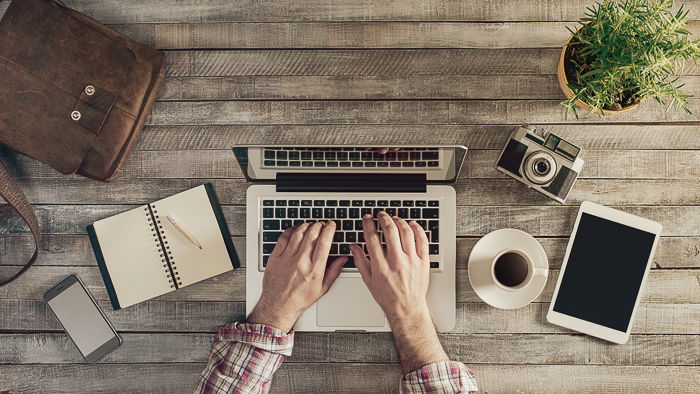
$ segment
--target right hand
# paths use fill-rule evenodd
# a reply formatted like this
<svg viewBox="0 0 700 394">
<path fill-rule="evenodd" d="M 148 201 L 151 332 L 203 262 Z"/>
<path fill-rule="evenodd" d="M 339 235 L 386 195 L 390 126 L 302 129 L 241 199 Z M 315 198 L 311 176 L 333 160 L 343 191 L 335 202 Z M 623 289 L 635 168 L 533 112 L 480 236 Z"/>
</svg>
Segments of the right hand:
<svg viewBox="0 0 700 394">
<path fill-rule="evenodd" d="M 428 240 L 423 229 L 414 221 L 409 222 L 397 217 L 391 217 L 383 211 L 377 215 L 377 221 L 384 234 L 387 248 L 382 247 L 375 223 L 370 215 L 363 215 L 363 227 L 369 259 L 360 245 L 351 245 L 355 263 L 363 279 L 374 298 L 384 311 L 391 325 L 406 319 L 430 319 L 426 298 L 429 284 L 429 255 Z"/>
</svg>

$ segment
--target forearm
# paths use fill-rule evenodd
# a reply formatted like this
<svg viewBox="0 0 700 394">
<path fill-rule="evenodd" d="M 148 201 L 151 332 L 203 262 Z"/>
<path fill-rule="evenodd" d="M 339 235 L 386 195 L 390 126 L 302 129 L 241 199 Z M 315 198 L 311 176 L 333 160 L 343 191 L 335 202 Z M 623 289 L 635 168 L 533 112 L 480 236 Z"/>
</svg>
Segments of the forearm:
<svg viewBox="0 0 700 394">
<path fill-rule="evenodd" d="M 397 313 L 395 316 L 389 317 L 396 347 L 404 374 L 416 370 L 423 366 L 436 362 L 448 360 L 447 356 L 443 349 L 429 314 L 427 307 L 416 310 Z"/>
<path fill-rule="evenodd" d="M 195 393 L 235 393 L 239 392 L 260 393 L 266 393 L 269 389 L 273 374 L 281 365 L 285 356 L 290 355 L 293 344 L 293 333 L 289 334 L 272 327 L 259 324 L 234 323 L 222 326 L 212 344 L 210 356 L 208 363 L 201 375 L 199 383 L 195 389 Z"/>
</svg>

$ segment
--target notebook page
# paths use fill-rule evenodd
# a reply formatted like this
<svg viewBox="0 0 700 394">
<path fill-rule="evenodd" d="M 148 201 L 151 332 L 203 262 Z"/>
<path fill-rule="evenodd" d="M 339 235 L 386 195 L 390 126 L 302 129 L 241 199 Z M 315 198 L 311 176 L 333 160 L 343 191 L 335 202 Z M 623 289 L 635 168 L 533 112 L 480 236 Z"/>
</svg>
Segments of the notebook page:
<svg viewBox="0 0 700 394">
<path fill-rule="evenodd" d="M 95 222 L 94 227 L 106 265 L 121 307 L 127 307 L 174 290 L 170 285 L 160 255 L 159 246 L 149 226 L 147 207 L 143 206 L 106 219 Z"/>
<path fill-rule="evenodd" d="M 201 281 L 231 270 L 233 267 L 204 185 L 202 185 L 156 202 L 151 205 L 157 212 L 163 227 L 162 231 L 171 249 L 174 265 L 180 279 L 181 287 Z M 169 214 L 204 247 L 201 250 L 193 244 L 167 219 Z"/>
</svg>

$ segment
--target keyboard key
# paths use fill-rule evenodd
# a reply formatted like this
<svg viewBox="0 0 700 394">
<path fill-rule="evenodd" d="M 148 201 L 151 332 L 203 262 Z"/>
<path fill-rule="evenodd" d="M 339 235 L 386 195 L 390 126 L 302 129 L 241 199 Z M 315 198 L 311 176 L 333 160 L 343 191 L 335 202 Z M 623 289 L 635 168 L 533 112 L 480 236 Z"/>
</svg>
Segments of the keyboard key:
<svg viewBox="0 0 700 394">
<path fill-rule="evenodd" d="M 399 162 L 390 162 L 390 167 L 400 167 L 401 165 L 401 163 Z"/>
<path fill-rule="evenodd" d="M 398 214 L 397 216 L 404 219 L 409 218 L 409 209 L 407 208 L 399 208 L 398 210 Z"/>
<path fill-rule="evenodd" d="M 285 206 L 287 205 L 287 201 L 285 200 L 276 200 L 276 202 L 275 202 L 277 206 Z"/>
<path fill-rule="evenodd" d="M 418 207 L 425 207 L 427 204 L 427 202 L 423 200 L 418 200 L 420 201 L 416 201 L 415 204 Z"/>
<path fill-rule="evenodd" d="M 302 200 L 301 203 L 302 206 L 312 206 L 312 201 L 310 200 Z"/>
<path fill-rule="evenodd" d="M 302 218 L 310 218 L 311 212 L 310 213 L 311 209 L 309 208 L 300 208 L 299 213 L 299 217 Z"/>
<path fill-rule="evenodd" d="M 365 239 L 364 232 L 358 232 L 357 235 L 358 241 L 356 242 L 360 242 L 362 243 L 366 242 Z"/>
<path fill-rule="evenodd" d="M 372 209 L 370 208 L 361 208 L 361 209 L 360 213 L 361 217 L 365 215 L 366 214 L 372 215 Z"/>
<path fill-rule="evenodd" d="M 314 200 L 314 206 L 325 206 L 325 201 L 323 200 Z"/>
<path fill-rule="evenodd" d="M 298 200 L 289 200 L 288 202 L 288 206 L 298 206 L 300 205 L 300 201 Z"/>
<path fill-rule="evenodd" d="M 421 153 L 419 152 L 410 152 L 409 155 L 410 160 L 415 161 L 417 161 L 421 159 Z"/>
<path fill-rule="evenodd" d="M 347 208 L 338 208 L 336 211 L 336 217 L 340 219 L 344 219 L 348 217 Z"/>
<path fill-rule="evenodd" d="M 339 165 L 337 161 L 331 161 L 327 162 L 327 167 L 338 167 Z"/>
<path fill-rule="evenodd" d="M 408 152 L 403 151 L 399 151 L 397 156 L 399 161 L 404 161 L 408 160 L 409 157 Z"/>
<path fill-rule="evenodd" d="M 376 206 L 376 202 L 372 200 L 366 200 L 364 203 L 365 206 L 368 207 L 372 207 Z"/>
<path fill-rule="evenodd" d="M 312 156 L 314 160 L 323 160 L 324 158 L 324 153 L 322 152 L 313 152 Z"/>
<path fill-rule="evenodd" d="M 403 202 L 403 206 L 406 207 L 413 207 L 414 205 L 414 201 L 408 201 L 404 200 Z"/>
<path fill-rule="evenodd" d="M 389 163 L 387 162 L 377 162 L 377 167 L 388 167 L 389 165 Z"/>
<path fill-rule="evenodd" d="M 417 161 L 419 162 L 415 162 L 415 166 L 418 167 L 426 167 L 427 165 L 427 163 L 423 161 Z"/>
<path fill-rule="evenodd" d="M 280 221 L 278 220 L 263 220 L 263 230 L 279 230 L 280 228 Z"/>
<path fill-rule="evenodd" d="M 275 159 L 275 152 L 271 150 L 265 150 L 264 153 L 264 159 Z"/>
<path fill-rule="evenodd" d="M 352 206 L 357 207 L 362 207 L 363 205 L 363 201 L 361 200 L 352 200 Z"/>
<path fill-rule="evenodd" d="M 347 232 L 349 233 L 345 233 L 345 242 L 353 243 L 358 241 L 357 240 L 356 233 L 354 232 Z"/>
<path fill-rule="evenodd" d="M 432 255 L 439 254 L 439 244 L 430 244 L 429 247 L 429 254 L 434 254 Z"/>
<path fill-rule="evenodd" d="M 288 208 L 287 217 L 290 218 L 295 219 L 293 218 L 298 218 L 298 208 Z"/>
<path fill-rule="evenodd" d="M 352 218 L 360 218 L 360 209 L 358 208 L 350 208 L 349 211 L 349 217 Z"/>
<path fill-rule="evenodd" d="M 430 242 L 438 243 L 439 241 L 439 230 L 437 229 L 431 231 L 431 235 Z"/>
<path fill-rule="evenodd" d="M 300 152 L 298 151 L 291 151 L 288 156 L 290 160 L 299 160 L 300 158 Z"/>
<path fill-rule="evenodd" d="M 336 152 L 325 152 L 325 160 L 330 161 L 335 161 L 336 159 Z"/>
<path fill-rule="evenodd" d="M 332 219 L 335 218 L 335 208 L 325 208 L 323 217 L 328 219 Z"/>
<path fill-rule="evenodd" d="M 423 218 L 429 219 L 434 218 L 438 218 L 439 216 L 439 209 L 431 208 L 424 208 L 423 211 Z"/>
<path fill-rule="evenodd" d="M 269 259 L 269 256 L 263 256 L 263 260 L 262 261 L 263 267 L 266 267 L 268 263 Z"/>
<path fill-rule="evenodd" d="M 346 233 L 341 232 L 337 232 L 334 234 L 333 241 L 334 242 L 339 243 L 344 241 L 344 234 Z"/>
<path fill-rule="evenodd" d="M 338 152 L 337 155 L 337 160 L 341 161 L 345 161 L 348 160 L 348 153 L 346 152 Z"/>
<path fill-rule="evenodd" d="M 272 200 L 264 200 L 263 202 L 263 206 L 274 206 L 274 201 Z"/>
<path fill-rule="evenodd" d="M 273 208 L 264 208 L 263 211 L 263 218 L 271 218 L 274 216 L 274 212 Z"/>
<path fill-rule="evenodd" d="M 277 242 L 278 239 L 282 232 L 263 232 L 263 242 Z"/>
<path fill-rule="evenodd" d="M 354 221 L 350 220 L 343 220 L 342 223 L 342 229 L 345 230 L 353 230 L 354 228 Z"/>
<path fill-rule="evenodd" d="M 435 200 L 432 200 L 428 202 L 428 206 L 433 207 L 439 207 L 439 201 Z"/>
<path fill-rule="evenodd" d="M 329 253 L 332 255 L 337 255 L 338 253 L 338 245 L 336 244 L 332 244 Z"/>
<path fill-rule="evenodd" d="M 313 208 L 312 211 L 312 217 L 315 218 L 323 218 L 323 209 L 321 208 Z"/>
<path fill-rule="evenodd" d="M 414 163 L 412 162 L 403 162 L 402 165 L 404 167 L 414 167 Z"/>
<path fill-rule="evenodd" d="M 314 163 L 314 167 L 325 167 L 326 165 L 326 163 L 321 161 L 315 161 Z"/>
<path fill-rule="evenodd" d="M 359 152 L 350 152 L 349 155 L 349 159 L 353 161 L 360 160 L 360 156 L 361 157 Z"/>
<path fill-rule="evenodd" d="M 294 220 L 293 224 L 294 226 L 298 226 L 304 223 L 304 220 Z"/>
<path fill-rule="evenodd" d="M 281 228 L 282 230 L 286 230 L 288 228 L 292 227 L 292 221 L 290 220 L 282 220 L 281 223 Z"/>
<path fill-rule="evenodd" d="M 357 220 L 359 221 L 355 221 L 355 230 L 362 231 L 363 229 L 363 225 L 361 220 Z"/>
<path fill-rule="evenodd" d="M 277 166 L 288 166 L 288 162 L 286 161 L 279 161 L 279 159 L 276 163 Z"/>
<path fill-rule="evenodd" d="M 422 228 L 427 230 L 428 229 L 427 225 L 427 221 L 425 220 L 416 220 L 417 224 Z"/>
<path fill-rule="evenodd" d="M 390 201 L 390 206 L 395 207 L 400 207 L 401 205 L 401 201 L 397 200 L 394 200 Z"/>
<path fill-rule="evenodd" d="M 302 167 L 311 167 L 313 166 L 313 162 L 309 161 L 303 161 L 302 163 Z"/>
<path fill-rule="evenodd" d="M 369 162 L 365 162 L 365 167 L 376 167 L 376 163 L 371 161 L 367 161 Z"/>
<path fill-rule="evenodd" d="M 381 208 L 374 208 L 373 211 L 372 215 L 376 218 L 379 213 L 380 212 L 384 210 Z"/>
<path fill-rule="evenodd" d="M 263 254 L 271 254 L 274 249 L 275 245 L 276 244 L 263 244 Z"/>
<path fill-rule="evenodd" d="M 431 220 L 428 222 L 428 226 L 427 229 L 431 231 L 436 230 L 439 228 L 439 221 L 435 220 Z"/>
<path fill-rule="evenodd" d="M 339 202 L 339 206 L 344 207 L 350 206 L 351 204 L 350 200 L 342 200 L 340 201 Z"/>
<path fill-rule="evenodd" d="M 351 253 L 350 249 L 349 244 L 341 244 L 339 250 L 340 248 L 339 253 L 342 254 L 349 254 Z"/>
<path fill-rule="evenodd" d="M 352 162 L 352 167 L 361 167 L 363 166 L 363 162 Z"/>
<path fill-rule="evenodd" d="M 263 162 L 264 166 L 275 166 L 275 161 L 273 160 L 266 160 Z"/>
<path fill-rule="evenodd" d="M 326 206 L 333 207 L 338 206 L 338 201 L 336 200 L 329 200 L 327 201 L 326 202 Z"/>
<path fill-rule="evenodd" d="M 297 167 L 301 166 L 301 162 L 299 161 L 289 161 L 289 166 L 293 167 Z"/>
<path fill-rule="evenodd" d="M 311 152 L 306 151 L 302 151 L 304 152 L 301 152 L 301 159 L 304 160 L 309 160 L 313 157 L 312 156 Z"/>
<path fill-rule="evenodd" d="M 430 262 L 430 267 L 431 269 L 435 269 L 439 268 L 439 262 Z"/>
<path fill-rule="evenodd" d="M 396 208 L 387 208 L 386 207 L 385 212 L 391 216 L 396 216 Z"/>
<path fill-rule="evenodd" d="M 286 216 L 286 209 L 284 208 L 275 208 L 275 218 L 285 218 Z"/>
<path fill-rule="evenodd" d="M 428 163 L 428 167 L 437 167 L 439 166 L 439 162 L 437 161 L 429 161 Z"/>
<path fill-rule="evenodd" d="M 388 201 L 386 200 L 381 200 L 377 201 L 377 206 L 382 207 L 387 207 L 388 205 Z"/>
<path fill-rule="evenodd" d="M 287 152 L 282 150 L 276 152 L 276 158 L 279 160 L 283 160 L 287 159 Z"/>
<path fill-rule="evenodd" d="M 411 208 L 410 211 L 410 218 L 414 219 L 418 219 L 421 218 L 421 209 L 419 208 Z"/>
<path fill-rule="evenodd" d="M 422 155 L 422 159 L 425 160 L 438 160 L 438 152 L 423 152 Z"/>
</svg>

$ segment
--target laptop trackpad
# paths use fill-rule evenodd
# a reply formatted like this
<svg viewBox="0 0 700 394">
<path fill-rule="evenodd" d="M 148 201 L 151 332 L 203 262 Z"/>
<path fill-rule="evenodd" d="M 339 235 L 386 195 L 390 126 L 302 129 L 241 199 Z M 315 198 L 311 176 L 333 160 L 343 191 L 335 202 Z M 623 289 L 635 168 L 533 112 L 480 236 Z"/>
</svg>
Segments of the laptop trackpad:
<svg viewBox="0 0 700 394">
<path fill-rule="evenodd" d="M 317 303 L 317 325 L 324 327 L 344 326 L 357 327 L 382 327 L 385 323 L 385 316 L 382 310 L 375 301 L 361 278 L 339 278 L 333 285 L 329 292 L 320 299 Z"/>
</svg>

